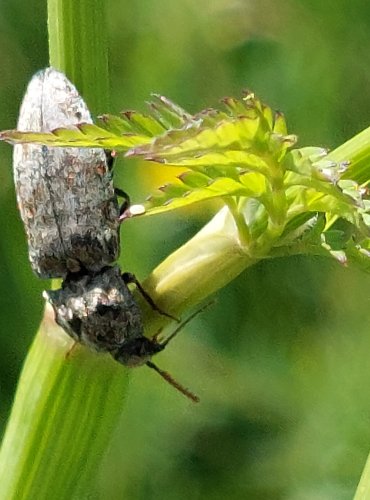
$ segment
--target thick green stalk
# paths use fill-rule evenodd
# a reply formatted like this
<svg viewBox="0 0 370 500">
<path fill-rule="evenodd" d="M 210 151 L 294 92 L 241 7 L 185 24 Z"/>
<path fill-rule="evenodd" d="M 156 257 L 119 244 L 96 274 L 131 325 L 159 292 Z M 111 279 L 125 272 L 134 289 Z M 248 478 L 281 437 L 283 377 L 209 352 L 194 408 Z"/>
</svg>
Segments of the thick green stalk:
<svg viewBox="0 0 370 500">
<path fill-rule="evenodd" d="M 370 126 L 328 154 L 328 159 L 338 162 L 349 161 L 348 169 L 343 177 L 354 180 L 361 184 L 368 181 L 370 177 L 370 164 L 369 160 L 370 154 Z"/>
<path fill-rule="evenodd" d="M 48 16 L 49 50 L 50 64 L 65 73 L 76 86 L 86 102 L 90 110 L 94 113 L 105 112 L 109 107 L 109 93 L 108 60 L 106 20 L 106 2 L 102 0 L 48 0 Z"/>
<path fill-rule="evenodd" d="M 69 354 L 74 342 L 55 324 L 53 310 L 48 305 L 44 318 L 24 366 L 0 454 L 1 499 L 42 499 L 55 498 L 59 500 L 77 498 L 91 490 L 91 483 L 96 471 L 96 467 L 116 425 L 118 409 L 122 407 L 127 381 L 124 368 L 111 360 L 108 356 L 97 355 L 77 345 Z M 110 420 L 109 415 L 117 416 Z"/>
<path fill-rule="evenodd" d="M 233 216 L 227 207 L 224 207 L 209 223 L 190 240 L 168 257 L 152 272 L 143 285 L 155 302 L 161 309 L 179 317 L 184 310 L 198 304 L 230 282 L 244 270 L 257 261 L 246 254 L 245 241 L 240 239 L 236 224 Z M 166 317 L 155 314 L 143 300 L 137 296 L 144 314 L 145 322 L 147 326 L 146 333 L 149 336 L 156 333 L 167 321 Z"/>
<path fill-rule="evenodd" d="M 362 474 L 357 490 L 355 495 L 354 500 L 369 500 L 370 498 L 370 456 L 369 456 Z"/>
</svg>

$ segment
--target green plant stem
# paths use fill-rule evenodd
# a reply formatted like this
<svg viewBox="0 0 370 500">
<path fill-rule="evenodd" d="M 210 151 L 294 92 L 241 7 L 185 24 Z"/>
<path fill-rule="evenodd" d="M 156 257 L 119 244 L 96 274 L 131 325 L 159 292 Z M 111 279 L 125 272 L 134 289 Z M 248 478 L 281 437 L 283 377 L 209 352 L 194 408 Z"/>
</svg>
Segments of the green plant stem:
<svg viewBox="0 0 370 500">
<path fill-rule="evenodd" d="M 368 500 L 370 497 L 370 456 L 369 456 L 365 465 L 359 484 L 355 494 L 354 500 Z"/>
<path fill-rule="evenodd" d="M 239 232 L 232 214 L 225 206 L 209 223 L 190 240 L 164 260 L 150 275 L 143 284 L 144 287 L 159 307 L 163 310 L 179 317 L 184 310 L 200 303 L 232 280 L 248 267 L 258 262 L 246 253 L 244 245 L 239 238 Z M 153 313 L 149 306 L 136 294 L 137 298 L 143 310 L 147 336 L 152 336 L 168 322 L 167 318 Z"/>
<path fill-rule="evenodd" d="M 58 500 L 76 498 L 90 490 L 92 478 L 96 472 L 96 467 L 116 425 L 117 418 L 123 405 L 128 380 L 123 367 L 111 361 L 109 356 L 97 355 L 80 346 L 73 347 L 73 341 L 54 323 L 54 314 L 51 307 L 47 306 L 42 324 L 27 358 L 19 383 L 16 397 L 2 446 L 0 458 L 1 499 L 39 499 L 58 498 Z M 105 415 L 112 415 L 116 418 L 104 418 Z"/>
<path fill-rule="evenodd" d="M 351 179 L 361 184 L 369 181 L 370 175 L 370 164 L 369 160 L 370 154 L 370 126 L 331 152 L 329 154 L 327 158 L 337 162 L 349 161 L 349 167 L 343 176 L 345 178 Z"/>
<path fill-rule="evenodd" d="M 240 242 L 242 247 L 243 247 L 247 250 L 249 244 L 251 239 L 250 232 L 243 213 L 239 210 L 238 205 L 234 197 L 225 197 L 223 201 L 228 207 L 235 221 L 238 230 Z"/>
<path fill-rule="evenodd" d="M 94 113 L 105 112 L 109 107 L 109 84 L 106 18 L 106 2 L 102 0 L 48 0 L 49 59 L 51 65 L 64 72 L 76 86 L 86 102 L 90 110 Z"/>
</svg>

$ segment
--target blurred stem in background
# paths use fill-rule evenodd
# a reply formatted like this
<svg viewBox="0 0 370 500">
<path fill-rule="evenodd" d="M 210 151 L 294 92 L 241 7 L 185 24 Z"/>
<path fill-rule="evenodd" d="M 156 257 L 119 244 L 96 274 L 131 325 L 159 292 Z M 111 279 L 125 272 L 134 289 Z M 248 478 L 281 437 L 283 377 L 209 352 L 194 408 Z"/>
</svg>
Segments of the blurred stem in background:
<svg viewBox="0 0 370 500">
<path fill-rule="evenodd" d="M 109 94 L 108 47 L 107 32 L 105 28 L 107 21 L 107 7 L 106 2 L 101 0 L 79 1 L 77 6 L 75 0 L 48 0 L 48 17 L 49 53 L 50 65 L 64 72 L 70 80 L 74 83 L 86 102 L 93 115 L 100 113 L 109 108 L 110 99 Z"/>
</svg>

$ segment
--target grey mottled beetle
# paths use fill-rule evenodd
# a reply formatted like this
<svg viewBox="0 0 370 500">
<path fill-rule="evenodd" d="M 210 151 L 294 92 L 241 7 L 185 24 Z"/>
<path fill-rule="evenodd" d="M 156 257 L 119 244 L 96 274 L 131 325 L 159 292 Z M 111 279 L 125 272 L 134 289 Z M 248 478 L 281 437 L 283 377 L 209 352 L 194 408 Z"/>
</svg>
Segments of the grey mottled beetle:
<svg viewBox="0 0 370 500">
<path fill-rule="evenodd" d="M 119 208 L 104 150 L 96 148 L 77 148 L 47 147 L 33 144 L 15 145 L 13 158 L 14 174 L 18 205 L 28 238 L 29 257 L 33 269 L 41 278 L 64 277 L 69 273 L 78 272 L 82 268 L 94 272 L 115 261 L 119 252 Z M 47 132 L 62 127 L 72 127 L 81 123 L 92 123 L 89 110 L 74 86 L 64 74 L 52 68 L 47 68 L 35 74 L 28 86 L 21 106 L 17 128 L 21 131 Z"/>
<path fill-rule="evenodd" d="M 179 384 L 166 372 L 158 368 L 150 359 L 153 355 L 163 350 L 168 343 L 194 315 L 189 318 L 162 342 L 144 336 L 141 313 L 126 283 L 134 282 L 154 309 L 158 309 L 133 276 L 128 273 L 122 274 L 117 266 L 106 266 L 117 259 L 119 251 L 119 222 L 120 212 L 105 154 L 102 149 L 47 147 L 31 144 L 14 146 L 14 173 L 18 204 L 28 238 L 29 256 L 33 270 L 42 278 L 63 277 L 62 289 L 43 293 L 54 309 L 56 322 L 76 341 L 98 351 L 110 353 L 118 362 L 129 367 L 146 365 L 155 370 L 168 382 L 193 401 L 198 401 L 197 397 Z M 29 83 L 20 111 L 18 129 L 22 131 L 46 132 L 61 127 L 72 127 L 81 123 L 93 123 L 86 105 L 71 82 L 60 72 L 50 67 L 37 73 Z M 117 192 L 125 197 L 125 193 Z"/>
</svg>

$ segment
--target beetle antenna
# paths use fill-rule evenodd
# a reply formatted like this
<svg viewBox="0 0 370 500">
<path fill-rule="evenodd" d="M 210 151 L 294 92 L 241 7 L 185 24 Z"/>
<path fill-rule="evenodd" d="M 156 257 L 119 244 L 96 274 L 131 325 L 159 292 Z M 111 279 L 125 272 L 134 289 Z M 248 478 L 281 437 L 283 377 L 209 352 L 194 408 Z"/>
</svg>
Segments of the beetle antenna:
<svg viewBox="0 0 370 500">
<path fill-rule="evenodd" d="M 161 369 L 151 361 L 147 361 L 146 365 L 154 370 L 165 380 L 176 389 L 193 402 L 195 403 L 199 402 L 199 397 L 183 386 L 178 382 L 166 371 Z M 162 342 L 159 342 L 158 345 L 164 349 L 167 345 L 188 323 L 196 316 L 202 312 L 216 301 L 212 300 L 204 305 L 189 316 Z M 154 339 L 157 337 L 155 335 Z"/>
<path fill-rule="evenodd" d="M 146 365 L 149 367 L 153 369 L 165 380 L 171 385 L 185 396 L 195 403 L 199 402 L 199 397 L 197 396 L 179 383 L 175 380 L 173 378 L 168 372 L 161 369 L 152 362 L 147 360 Z"/>
<path fill-rule="evenodd" d="M 165 347 L 192 319 L 212 305 L 215 301 L 216 300 L 212 300 L 204 305 L 200 308 L 198 309 L 189 316 L 161 343 L 161 346 Z"/>
</svg>

